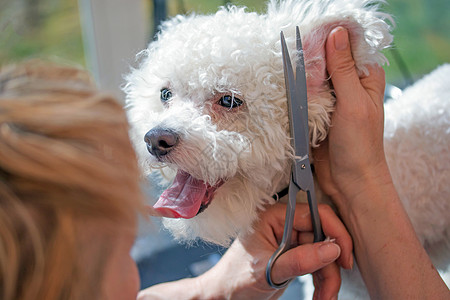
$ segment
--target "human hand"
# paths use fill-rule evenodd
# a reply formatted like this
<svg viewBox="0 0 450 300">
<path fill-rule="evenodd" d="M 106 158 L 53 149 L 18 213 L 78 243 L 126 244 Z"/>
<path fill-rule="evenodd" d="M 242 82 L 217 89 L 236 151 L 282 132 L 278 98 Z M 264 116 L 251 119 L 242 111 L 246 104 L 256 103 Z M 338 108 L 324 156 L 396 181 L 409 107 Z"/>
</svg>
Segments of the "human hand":
<svg viewBox="0 0 450 300">
<path fill-rule="evenodd" d="M 338 293 L 340 286 L 340 273 L 338 264 L 346 268 L 351 268 L 353 263 L 351 238 L 344 226 L 329 206 L 320 204 L 319 210 L 325 235 L 335 241 L 327 241 L 312 244 L 313 235 L 309 209 L 306 204 L 297 204 L 294 222 L 294 229 L 292 241 L 293 248 L 280 256 L 275 263 L 272 270 L 272 280 L 278 284 L 292 278 L 314 272 L 315 299 L 330 299 Z M 260 221 L 256 225 L 253 233 L 238 237 L 216 266 L 199 278 L 202 283 L 198 285 L 214 291 L 216 285 L 221 285 L 221 294 L 227 298 L 240 299 L 275 299 L 282 295 L 283 290 L 276 290 L 269 286 L 265 277 L 265 270 L 269 259 L 277 248 L 283 235 L 286 204 L 275 204 L 262 213 Z"/>
<path fill-rule="evenodd" d="M 326 45 L 327 66 L 336 94 L 336 109 L 331 118 L 331 127 L 326 142 L 313 152 L 315 168 L 321 189 L 330 196 L 339 209 L 340 215 L 354 239 L 354 252 L 358 267 L 372 299 L 449 299 L 449 290 L 439 275 L 417 237 L 396 190 L 389 172 L 383 148 L 383 99 L 385 82 L 383 70 L 377 66 L 367 67 L 371 75 L 358 77 L 348 40 L 348 33 L 344 28 L 338 27 L 330 33 Z"/>
<path fill-rule="evenodd" d="M 286 204 L 277 204 L 267 208 L 255 226 L 254 232 L 237 238 L 222 258 L 212 269 L 198 277 L 160 284 L 141 291 L 138 296 L 138 300 L 153 299 L 276 299 L 285 291 L 274 289 L 269 286 L 265 277 L 265 270 L 269 259 L 277 248 L 282 238 L 286 208 Z M 325 235 L 333 240 L 313 244 L 313 234 L 308 205 L 304 204 L 297 204 L 294 222 L 294 229 L 292 241 L 293 248 L 280 256 L 275 263 L 272 270 L 272 281 L 280 283 L 295 277 L 314 272 L 315 299 L 330 299 L 338 293 L 340 286 L 340 273 L 338 264 L 346 268 L 351 268 L 353 264 L 352 249 L 352 241 L 344 226 L 329 206 L 325 205 L 319 205 L 319 210 Z"/>
<path fill-rule="evenodd" d="M 385 80 L 383 69 L 377 65 L 368 66 L 369 76 L 358 76 L 351 52 L 348 33 L 344 28 L 338 27 L 330 33 L 326 45 L 327 68 L 331 78 L 336 96 L 336 108 L 331 117 L 331 126 L 327 140 L 318 149 L 314 150 L 314 163 L 320 185 L 324 192 L 332 197 L 336 204 L 340 208 L 344 205 L 351 205 L 352 200 L 362 192 L 357 188 L 366 186 L 368 181 L 376 182 L 380 185 L 384 180 L 391 181 L 383 148 L 383 132 L 384 120 L 383 103 Z M 338 199 L 345 199 L 346 203 L 339 203 Z M 333 197 L 338 194 L 341 197 Z"/>
</svg>

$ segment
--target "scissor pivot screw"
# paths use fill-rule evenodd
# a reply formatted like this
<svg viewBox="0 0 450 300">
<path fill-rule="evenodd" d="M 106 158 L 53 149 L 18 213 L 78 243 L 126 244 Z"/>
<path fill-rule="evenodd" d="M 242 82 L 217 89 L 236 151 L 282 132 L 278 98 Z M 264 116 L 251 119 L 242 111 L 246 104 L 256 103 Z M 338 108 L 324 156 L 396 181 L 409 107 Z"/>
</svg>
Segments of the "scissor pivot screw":
<svg viewBox="0 0 450 300">
<path fill-rule="evenodd" d="M 301 169 L 305 169 L 306 167 L 305 163 L 304 165 L 303 163 L 301 166 Z"/>
</svg>

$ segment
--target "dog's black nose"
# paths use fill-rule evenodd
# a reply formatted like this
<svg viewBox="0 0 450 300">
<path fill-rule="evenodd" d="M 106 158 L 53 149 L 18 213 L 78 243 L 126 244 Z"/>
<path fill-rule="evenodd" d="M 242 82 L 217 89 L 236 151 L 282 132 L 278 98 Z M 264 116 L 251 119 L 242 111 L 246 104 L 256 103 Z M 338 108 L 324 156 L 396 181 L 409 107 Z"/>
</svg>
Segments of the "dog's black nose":
<svg viewBox="0 0 450 300">
<path fill-rule="evenodd" d="M 153 155 L 157 157 L 160 157 L 165 155 L 175 148 L 179 141 L 179 135 L 175 132 L 171 130 L 166 129 L 159 127 L 155 127 L 146 133 L 144 140 L 146 142 L 148 151 Z"/>
</svg>

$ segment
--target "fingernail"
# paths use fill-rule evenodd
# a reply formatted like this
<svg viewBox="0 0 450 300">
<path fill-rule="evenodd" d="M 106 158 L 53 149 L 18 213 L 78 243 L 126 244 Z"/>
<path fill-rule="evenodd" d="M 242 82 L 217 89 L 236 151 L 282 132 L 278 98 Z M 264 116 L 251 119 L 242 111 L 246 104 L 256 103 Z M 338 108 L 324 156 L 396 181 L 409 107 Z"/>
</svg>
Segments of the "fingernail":
<svg viewBox="0 0 450 300">
<path fill-rule="evenodd" d="M 348 34 L 345 28 L 341 27 L 338 27 L 333 30 L 334 36 L 334 41 L 335 49 L 339 51 L 342 51 L 347 49 L 348 45 Z"/>
<path fill-rule="evenodd" d="M 318 250 L 318 254 L 320 259 L 322 263 L 326 263 L 327 264 L 332 262 L 336 260 L 339 256 L 341 251 L 339 246 L 331 242 L 326 242 L 321 245 Z"/>
</svg>

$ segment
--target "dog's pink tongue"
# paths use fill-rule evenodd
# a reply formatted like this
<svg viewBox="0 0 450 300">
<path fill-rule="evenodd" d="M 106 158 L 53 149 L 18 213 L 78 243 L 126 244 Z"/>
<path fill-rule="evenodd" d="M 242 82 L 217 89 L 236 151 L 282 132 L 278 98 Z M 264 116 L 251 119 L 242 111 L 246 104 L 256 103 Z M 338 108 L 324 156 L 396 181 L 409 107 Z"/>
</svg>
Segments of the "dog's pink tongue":
<svg viewBox="0 0 450 300">
<path fill-rule="evenodd" d="M 157 202 L 153 207 L 161 216 L 169 218 L 184 218 L 188 219 L 196 216 L 199 210 L 206 193 L 206 184 L 201 180 L 195 179 L 189 174 L 183 171 L 178 171 L 173 183 L 169 188 L 164 191 Z"/>
</svg>

